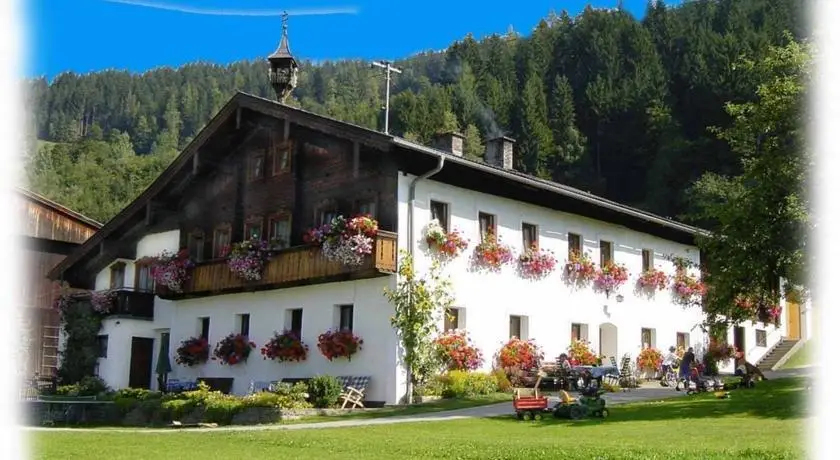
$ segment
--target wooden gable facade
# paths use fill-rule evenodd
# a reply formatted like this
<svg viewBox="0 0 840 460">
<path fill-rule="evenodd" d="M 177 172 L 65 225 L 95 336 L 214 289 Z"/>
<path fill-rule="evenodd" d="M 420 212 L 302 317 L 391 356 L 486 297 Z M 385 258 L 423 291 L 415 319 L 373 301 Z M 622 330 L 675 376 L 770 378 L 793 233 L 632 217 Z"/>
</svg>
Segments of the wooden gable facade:
<svg viewBox="0 0 840 460">
<path fill-rule="evenodd" d="M 22 230 L 21 241 L 26 268 L 26 282 L 22 284 L 21 300 L 28 314 L 29 327 L 29 359 L 27 370 L 31 373 L 37 372 L 41 375 L 51 376 L 57 367 L 59 316 L 52 308 L 59 291 L 58 283 L 48 279 L 47 274 L 71 252 L 92 236 L 101 225 L 100 224 L 39 195 L 23 189 L 17 189 L 16 197 Z"/>
</svg>

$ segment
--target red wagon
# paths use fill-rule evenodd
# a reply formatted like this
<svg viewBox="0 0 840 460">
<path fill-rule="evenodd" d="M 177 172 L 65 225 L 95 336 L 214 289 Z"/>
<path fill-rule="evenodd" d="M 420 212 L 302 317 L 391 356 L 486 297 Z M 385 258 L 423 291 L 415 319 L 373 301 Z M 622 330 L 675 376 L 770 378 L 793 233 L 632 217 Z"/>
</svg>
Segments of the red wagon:
<svg viewBox="0 0 840 460">
<path fill-rule="evenodd" d="M 538 387 L 541 376 L 533 389 L 529 388 L 517 388 L 514 393 L 513 406 L 518 418 L 522 420 L 541 420 L 542 414 L 548 410 L 548 397 L 539 395 Z"/>
</svg>

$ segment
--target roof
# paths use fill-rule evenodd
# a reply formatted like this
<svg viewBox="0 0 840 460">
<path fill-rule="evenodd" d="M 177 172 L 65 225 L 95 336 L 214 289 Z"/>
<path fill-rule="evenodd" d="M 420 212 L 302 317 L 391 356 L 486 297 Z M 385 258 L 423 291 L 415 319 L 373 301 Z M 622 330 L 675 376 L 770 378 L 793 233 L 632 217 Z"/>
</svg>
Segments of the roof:
<svg viewBox="0 0 840 460">
<path fill-rule="evenodd" d="M 41 195 L 21 187 L 15 187 L 17 192 L 23 195 L 29 199 L 37 202 L 49 208 L 81 223 L 98 231 L 102 226 L 102 224 L 64 206 Z"/>
<path fill-rule="evenodd" d="M 145 205 L 155 197 L 180 170 L 192 164 L 192 160 L 200 148 L 233 112 L 240 107 L 256 111 L 270 116 L 279 117 L 285 114 L 296 114 L 298 119 L 294 122 L 305 126 L 309 121 L 324 124 L 336 131 L 336 135 L 357 139 L 382 149 L 398 147 L 435 158 L 444 156 L 447 162 L 458 164 L 489 174 L 513 183 L 531 187 L 602 208 L 641 221 L 662 226 L 689 236 L 706 235 L 707 231 L 600 197 L 587 192 L 554 182 L 540 179 L 514 170 L 501 168 L 468 159 L 437 149 L 412 142 L 408 140 L 283 104 L 277 101 L 238 91 L 178 156 L 143 193 L 103 226 L 97 233 L 50 271 L 48 277 L 58 279 L 62 273 L 79 261 L 123 223 L 140 212 L 145 212 Z"/>
</svg>

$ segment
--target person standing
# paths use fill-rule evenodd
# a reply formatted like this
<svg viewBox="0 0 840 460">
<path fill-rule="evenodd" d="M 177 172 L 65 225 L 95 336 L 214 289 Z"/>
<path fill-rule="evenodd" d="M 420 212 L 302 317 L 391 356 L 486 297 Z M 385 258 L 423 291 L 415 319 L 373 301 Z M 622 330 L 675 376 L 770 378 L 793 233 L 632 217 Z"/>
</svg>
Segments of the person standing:
<svg viewBox="0 0 840 460">
<path fill-rule="evenodd" d="M 695 356 L 694 352 L 693 347 L 689 347 L 684 355 L 680 364 L 679 379 L 685 383 L 685 389 L 689 389 L 689 380 L 692 367 L 695 361 Z M 677 390 L 679 390 L 679 385 L 677 385 Z"/>
</svg>

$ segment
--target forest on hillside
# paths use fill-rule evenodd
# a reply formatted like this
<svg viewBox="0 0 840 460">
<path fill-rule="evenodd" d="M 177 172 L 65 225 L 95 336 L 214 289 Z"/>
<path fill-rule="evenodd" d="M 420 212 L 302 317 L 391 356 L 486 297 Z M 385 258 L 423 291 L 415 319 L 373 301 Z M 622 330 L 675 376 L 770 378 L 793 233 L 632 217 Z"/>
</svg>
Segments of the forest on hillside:
<svg viewBox="0 0 840 460">
<path fill-rule="evenodd" d="M 525 35 L 510 31 L 478 39 L 468 36 L 441 52 L 422 53 L 395 63 L 404 71 L 392 82 L 391 133 L 426 143 L 437 132 L 456 129 L 467 135 L 466 155 L 480 157 L 482 138 L 503 133 L 516 139 L 516 167 L 521 171 L 574 186 L 622 203 L 667 216 L 690 218 L 693 212 L 687 191 L 705 173 L 740 175 L 742 164 L 736 154 L 709 127 L 727 128 L 733 122 L 725 104 L 756 100 L 756 79 L 742 61 L 763 59 L 771 46 L 784 44 L 787 31 L 798 40 L 805 40 L 804 0 L 694 0 L 669 8 L 661 0 L 650 4 L 642 21 L 623 10 L 587 8 L 578 15 L 550 14 Z M 102 222 L 108 220 L 142 191 L 237 90 L 271 98 L 264 59 L 221 66 L 203 63 L 151 70 L 141 74 L 112 70 L 80 75 L 66 72 L 49 81 L 43 78 L 26 80 L 28 144 L 26 155 L 27 176 L 31 189 Z M 384 77 L 366 62 L 346 60 L 315 65 L 303 60 L 298 86 L 289 104 L 370 128 L 383 127 Z M 289 36 L 294 50 L 294 29 Z"/>
</svg>

